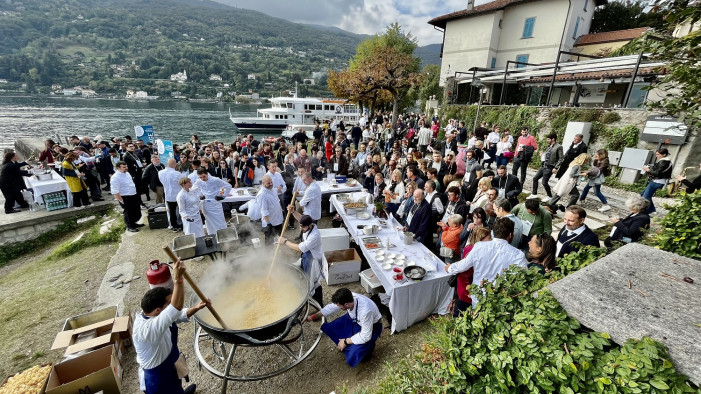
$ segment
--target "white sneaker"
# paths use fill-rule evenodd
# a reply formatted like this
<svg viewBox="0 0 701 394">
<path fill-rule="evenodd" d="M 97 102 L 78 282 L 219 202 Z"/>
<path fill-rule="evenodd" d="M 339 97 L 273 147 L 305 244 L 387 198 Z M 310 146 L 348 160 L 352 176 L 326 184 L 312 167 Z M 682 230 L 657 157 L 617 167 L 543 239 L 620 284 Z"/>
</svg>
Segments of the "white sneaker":
<svg viewBox="0 0 701 394">
<path fill-rule="evenodd" d="M 600 212 L 605 212 L 611 210 L 611 206 L 609 205 L 604 205 L 597 210 Z"/>
<path fill-rule="evenodd" d="M 546 197 L 542 197 L 541 200 L 542 202 L 546 202 L 550 201 L 551 197 L 550 197 L 544 196 Z"/>
<path fill-rule="evenodd" d="M 532 194 L 528 196 L 527 199 L 536 199 L 541 198 L 536 194 Z"/>
</svg>

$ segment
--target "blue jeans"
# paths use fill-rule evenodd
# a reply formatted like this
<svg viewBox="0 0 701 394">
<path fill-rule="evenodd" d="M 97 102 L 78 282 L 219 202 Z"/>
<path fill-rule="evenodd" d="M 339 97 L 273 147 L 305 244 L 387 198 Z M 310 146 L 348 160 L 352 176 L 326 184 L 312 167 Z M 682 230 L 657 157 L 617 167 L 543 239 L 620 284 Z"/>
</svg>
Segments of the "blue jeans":
<svg viewBox="0 0 701 394">
<path fill-rule="evenodd" d="M 657 183 L 650 181 L 644 191 L 642 192 L 641 196 L 646 199 L 649 200 L 650 204 L 648 208 L 647 212 L 650 213 L 656 212 L 652 197 L 655 195 L 656 191 L 664 187 L 664 184 Z"/>
<path fill-rule="evenodd" d="M 604 205 L 608 205 L 607 201 L 605 197 L 601 192 L 601 185 L 594 185 L 593 188 L 594 188 L 594 192 L 595 194 Z M 584 188 L 580 197 L 580 201 L 584 201 L 591 187 L 588 183 L 587 184 Z"/>
<path fill-rule="evenodd" d="M 503 156 L 499 155 L 500 156 L 496 156 L 496 163 L 497 167 L 498 167 L 502 165 L 506 166 L 509 162 L 509 159 Z"/>
</svg>

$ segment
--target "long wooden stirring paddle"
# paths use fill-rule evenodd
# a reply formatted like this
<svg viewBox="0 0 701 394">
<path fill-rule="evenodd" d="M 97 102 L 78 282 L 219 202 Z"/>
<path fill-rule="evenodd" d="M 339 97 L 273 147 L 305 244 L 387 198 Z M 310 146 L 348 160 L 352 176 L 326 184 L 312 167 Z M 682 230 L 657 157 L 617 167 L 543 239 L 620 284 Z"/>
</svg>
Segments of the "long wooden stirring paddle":
<svg viewBox="0 0 701 394">
<path fill-rule="evenodd" d="M 208 299 L 202 292 L 186 270 L 184 273 L 184 278 L 190 285 L 194 291 L 202 301 L 206 301 Z M 210 303 L 207 306 L 211 314 L 212 314 L 223 329 L 228 330 L 228 328 L 219 314 L 215 311 L 214 307 Z M 164 246 L 163 250 L 166 254 L 173 262 L 177 261 L 178 257 L 174 253 L 169 246 Z"/>
<path fill-rule="evenodd" d="M 266 279 L 266 283 L 270 283 L 270 280 L 278 253 L 280 247 L 280 243 L 278 242 L 270 268 Z M 288 211 L 280 236 L 283 237 L 287 228 L 290 217 L 292 215 L 292 211 Z M 291 204 L 295 204 L 298 192 L 299 191 L 295 191 L 292 197 Z"/>
</svg>

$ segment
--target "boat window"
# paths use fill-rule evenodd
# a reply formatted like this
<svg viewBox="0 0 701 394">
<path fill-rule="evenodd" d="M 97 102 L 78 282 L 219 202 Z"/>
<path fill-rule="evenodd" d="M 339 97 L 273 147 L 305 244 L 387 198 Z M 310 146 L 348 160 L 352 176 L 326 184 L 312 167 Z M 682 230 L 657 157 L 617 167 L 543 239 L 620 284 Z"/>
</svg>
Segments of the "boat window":
<svg viewBox="0 0 701 394">
<path fill-rule="evenodd" d="M 322 110 L 322 105 L 316 105 L 316 110 Z"/>
</svg>

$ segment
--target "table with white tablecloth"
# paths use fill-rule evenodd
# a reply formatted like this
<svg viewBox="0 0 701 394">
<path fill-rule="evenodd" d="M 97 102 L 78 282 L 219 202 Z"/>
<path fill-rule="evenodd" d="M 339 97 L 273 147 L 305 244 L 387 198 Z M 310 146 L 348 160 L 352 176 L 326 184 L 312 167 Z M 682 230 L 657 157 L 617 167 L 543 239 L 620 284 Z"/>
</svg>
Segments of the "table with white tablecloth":
<svg viewBox="0 0 701 394">
<path fill-rule="evenodd" d="M 325 181 L 316 181 L 317 185 L 319 185 L 322 195 L 327 194 L 332 194 L 354 192 L 362 190 L 362 186 L 357 182 L 352 186 L 345 184 L 340 184 L 332 185 L 331 182 Z M 255 194 L 249 193 L 250 187 L 242 187 L 240 188 L 232 188 L 230 194 L 221 202 L 245 202 L 255 198 Z"/>
<path fill-rule="evenodd" d="M 26 187 L 33 190 L 34 202 L 41 204 L 44 203 L 42 196 L 49 193 L 61 191 L 65 191 L 67 196 L 67 206 L 71 208 L 73 201 L 72 194 L 66 180 L 54 171 L 51 171 L 52 178 L 51 180 L 41 181 L 37 180 L 34 176 L 28 177 L 24 177 Z"/>
<path fill-rule="evenodd" d="M 422 244 L 415 242 L 409 245 L 405 245 L 403 235 L 397 228 L 400 224 L 392 218 L 375 236 L 379 237 L 384 245 L 389 238 L 390 247 L 386 252 L 406 255 L 408 261 L 412 261 L 428 270 L 427 275 L 420 281 L 416 282 L 405 279 L 397 282 L 393 277 L 395 273 L 391 270 L 384 270 L 381 263 L 376 260 L 376 249 L 368 250 L 362 242 L 364 236 L 357 226 L 379 224 L 379 220 L 374 217 L 365 220 L 359 219 L 354 215 L 347 215 L 341 203 L 337 200 L 336 196 L 332 196 L 331 201 L 341 216 L 350 233 L 351 237 L 359 244 L 363 253 L 375 275 L 381 282 L 387 295 L 390 296 L 389 308 L 392 315 L 392 332 L 398 332 L 403 330 L 435 313 L 443 315 L 448 313 L 448 308 L 454 291 L 448 284 L 449 277 L 444 270 L 444 263 Z M 368 195 L 362 192 L 350 194 L 354 202 Z M 368 206 L 367 211 L 372 213 L 372 206 Z"/>
</svg>

